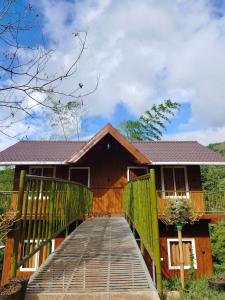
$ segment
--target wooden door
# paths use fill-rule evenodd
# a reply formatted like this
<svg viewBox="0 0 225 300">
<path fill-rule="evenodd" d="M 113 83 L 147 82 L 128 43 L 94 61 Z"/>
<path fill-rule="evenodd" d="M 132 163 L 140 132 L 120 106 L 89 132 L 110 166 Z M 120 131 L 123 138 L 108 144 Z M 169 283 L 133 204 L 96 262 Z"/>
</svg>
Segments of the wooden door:
<svg viewBox="0 0 225 300">
<path fill-rule="evenodd" d="M 123 210 L 122 209 L 122 194 L 123 188 L 121 187 L 106 187 L 102 188 L 92 188 L 94 195 L 93 213 L 99 215 L 106 215 L 110 214 L 115 215 L 121 215 Z"/>
</svg>

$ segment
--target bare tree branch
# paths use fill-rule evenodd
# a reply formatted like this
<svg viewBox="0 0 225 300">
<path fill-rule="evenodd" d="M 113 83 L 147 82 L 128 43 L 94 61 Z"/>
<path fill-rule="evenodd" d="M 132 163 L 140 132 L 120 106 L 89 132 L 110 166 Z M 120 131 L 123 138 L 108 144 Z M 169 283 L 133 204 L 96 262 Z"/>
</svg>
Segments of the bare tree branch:
<svg viewBox="0 0 225 300">
<path fill-rule="evenodd" d="M 67 68 L 52 74 L 49 70 L 49 65 L 54 57 L 57 49 L 50 49 L 45 45 L 43 35 L 40 26 L 37 13 L 30 3 L 25 4 L 23 9 L 18 10 L 16 4 L 17 0 L 3 0 L 0 6 L 0 98 L 0 104 L 1 110 L 4 109 L 4 114 L 0 112 L 0 134 L 10 137 L 15 138 L 15 136 L 10 134 L 8 130 L 23 118 L 32 117 L 34 111 L 38 105 L 55 113 L 55 103 L 52 99 L 58 102 L 58 109 L 65 109 L 68 102 L 80 103 L 86 97 L 94 92 L 98 86 L 98 79 L 96 79 L 96 86 L 90 91 L 81 92 L 83 84 L 78 82 L 75 87 L 73 84 L 70 89 L 65 90 L 63 83 L 71 77 L 76 75 L 78 68 L 78 64 L 86 48 L 87 36 L 87 32 L 77 32 L 72 35 L 76 42 L 76 53 Z M 27 45 L 25 42 L 27 35 L 31 33 L 33 29 L 38 27 L 41 40 L 38 44 L 37 41 L 30 41 Z"/>
</svg>

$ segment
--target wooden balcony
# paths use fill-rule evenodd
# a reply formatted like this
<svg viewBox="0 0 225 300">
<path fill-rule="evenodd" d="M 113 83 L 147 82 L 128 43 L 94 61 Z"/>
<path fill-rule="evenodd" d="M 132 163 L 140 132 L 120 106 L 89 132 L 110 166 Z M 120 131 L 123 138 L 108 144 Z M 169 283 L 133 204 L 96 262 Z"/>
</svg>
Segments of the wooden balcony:
<svg viewBox="0 0 225 300">
<path fill-rule="evenodd" d="M 210 192 L 202 191 L 157 191 L 158 199 L 158 207 L 159 215 L 163 214 L 168 204 L 170 199 L 181 198 L 190 200 L 194 211 L 199 214 L 201 218 L 209 218 L 209 215 L 221 217 L 225 217 L 225 191 Z M 14 210 L 16 210 L 18 198 L 18 194 L 17 190 L 12 192 L 0 192 L 0 201 L 4 204 L 4 208 L 10 208 L 10 207 Z M 42 214 L 44 210 L 48 211 L 48 203 L 49 195 L 45 194 L 42 198 L 38 200 L 37 207 L 33 202 L 33 215 L 34 213 L 34 206 L 37 210 L 37 217 Z M 28 201 L 27 213 L 29 216 L 31 209 L 31 205 L 32 201 Z M 36 203 L 38 197 L 34 198 L 34 202 Z M 25 197 L 27 197 L 26 194 L 25 192 Z"/>
<path fill-rule="evenodd" d="M 192 206 L 194 212 L 198 214 L 200 218 L 214 218 L 216 217 L 221 218 L 225 218 L 225 191 L 218 191 L 214 192 L 204 191 L 157 191 L 158 199 L 158 206 L 159 216 L 163 214 L 168 204 L 170 199 L 175 199 L 180 198 L 189 200 Z"/>
</svg>

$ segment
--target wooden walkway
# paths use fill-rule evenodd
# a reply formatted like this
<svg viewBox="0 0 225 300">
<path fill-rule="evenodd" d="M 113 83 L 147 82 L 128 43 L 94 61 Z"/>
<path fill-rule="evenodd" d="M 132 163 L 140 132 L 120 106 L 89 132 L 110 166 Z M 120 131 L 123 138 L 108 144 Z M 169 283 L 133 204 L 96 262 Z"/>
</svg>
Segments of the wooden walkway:
<svg viewBox="0 0 225 300">
<path fill-rule="evenodd" d="M 28 287 L 26 300 L 45 299 L 57 299 L 61 300 L 72 299 L 94 299 L 99 300 L 108 299 L 137 299 L 159 299 L 153 283 L 139 249 L 127 222 L 123 217 L 90 218 L 83 223 L 65 239 L 65 240 L 35 273 L 31 278 Z"/>
</svg>

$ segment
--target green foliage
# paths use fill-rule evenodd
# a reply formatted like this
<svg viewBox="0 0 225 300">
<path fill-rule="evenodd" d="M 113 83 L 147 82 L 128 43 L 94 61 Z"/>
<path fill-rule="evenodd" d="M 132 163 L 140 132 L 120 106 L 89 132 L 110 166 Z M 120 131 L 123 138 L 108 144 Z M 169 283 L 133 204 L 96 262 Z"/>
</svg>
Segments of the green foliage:
<svg viewBox="0 0 225 300">
<path fill-rule="evenodd" d="M 225 264 L 219 264 L 215 263 L 213 265 L 215 275 L 216 274 L 225 274 Z"/>
<path fill-rule="evenodd" d="M 221 143 L 209 144 L 208 147 L 210 149 L 218 152 L 222 155 L 225 156 L 225 142 Z"/>
<path fill-rule="evenodd" d="M 225 190 L 225 167 L 223 166 L 202 166 L 201 171 L 202 179 L 203 189 L 207 191 L 220 191 Z"/>
<path fill-rule="evenodd" d="M 188 280 L 186 284 L 189 285 L 192 280 L 194 279 L 195 269 L 194 263 L 195 263 L 194 255 L 192 251 L 190 253 L 190 257 L 191 265 L 189 270 L 188 271 Z"/>
<path fill-rule="evenodd" d="M 216 290 L 217 289 L 210 288 L 208 283 L 209 277 L 202 277 L 201 279 L 188 281 L 188 284 L 183 292 L 180 289 L 180 283 L 178 279 L 165 280 L 163 281 L 164 289 L 165 290 L 176 290 L 180 291 L 181 296 L 180 300 L 224 300 L 225 298 L 225 292 Z"/>
<path fill-rule="evenodd" d="M 140 116 L 138 120 L 134 121 L 131 120 L 125 121 L 120 124 L 120 128 L 123 134 L 130 140 L 160 140 L 163 132 L 166 128 L 165 123 L 169 122 L 171 117 L 174 116 L 175 112 L 180 109 L 180 104 L 176 102 L 172 102 L 171 100 L 167 100 L 162 103 L 158 105 L 153 105 L 150 110 L 147 110 L 144 114 Z"/>
<path fill-rule="evenodd" d="M 203 189 L 207 191 L 221 191 L 225 190 L 225 166 L 203 166 L 202 165 L 201 170 Z M 224 143 L 210 144 L 208 147 L 212 150 L 219 152 L 221 155 L 225 156 L 225 141 Z"/>
<path fill-rule="evenodd" d="M 224 300 L 225 298 L 225 293 L 221 291 L 219 291 L 215 289 L 210 288 L 208 282 L 209 278 L 207 277 L 202 277 L 201 279 L 195 280 L 190 281 L 189 284 L 188 288 L 182 293 L 181 300 Z"/>
<path fill-rule="evenodd" d="M 212 253 L 214 262 L 219 265 L 225 265 L 225 221 L 223 220 L 217 225 L 210 225 L 210 234 L 212 245 Z"/>
<path fill-rule="evenodd" d="M 172 278 L 168 280 L 163 280 L 163 289 L 169 291 L 180 290 L 180 279 L 176 278 Z"/>
<path fill-rule="evenodd" d="M 12 191 L 13 187 L 14 170 L 15 169 L 11 167 L 7 167 L 0 170 L 0 191 Z"/>
</svg>

